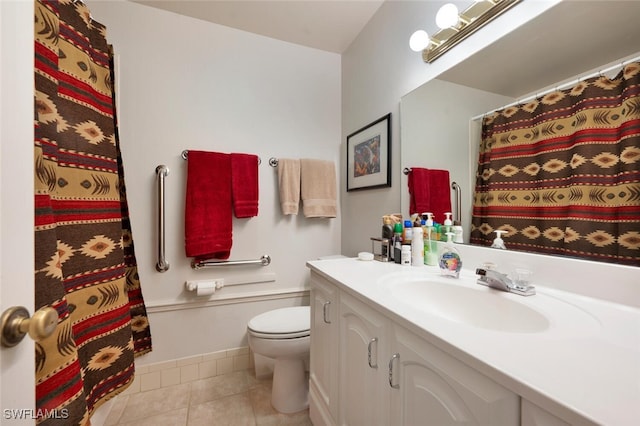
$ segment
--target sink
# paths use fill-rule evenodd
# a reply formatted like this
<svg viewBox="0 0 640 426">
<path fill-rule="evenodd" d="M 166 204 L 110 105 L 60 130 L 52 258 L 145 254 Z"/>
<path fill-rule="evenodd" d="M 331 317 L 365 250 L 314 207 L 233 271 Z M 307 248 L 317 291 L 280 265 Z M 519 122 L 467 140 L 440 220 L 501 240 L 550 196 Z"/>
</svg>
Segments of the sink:
<svg viewBox="0 0 640 426">
<path fill-rule="evenodd" d="M 532 296 L 521 296 L 483 286 L 476 283 L 476 276 L 468 272 L 459 279 L 449 278 L 417 271 L 388 274 L 379 278 L 377 283 L 384 292 L 394 299 L 419 311 L 456 323 L 492 331 L 518 333 L 560 333 L 576 337 L 588 335 L 599 331 L 602 325 L 597 317 L 565 298 L 549 290 L 537 289 L 537 294 Z"/>
<path fill-rule="evenodd" d="M 482 328 L 505 332 L 532 333 L 543 332 L 549 328 L 550 322 L 545 316 L 534 309 L 513 299 L 513 297 L 525 297 L 511 295 L 484 287 L 472 288 L 449 282 L 444 282 L 433 280 L 421 280 L 390 284 L 388 290 L 393 297 L 413 306 L 418 309 L 454 322 L 466 324 Z"/>
</svg>

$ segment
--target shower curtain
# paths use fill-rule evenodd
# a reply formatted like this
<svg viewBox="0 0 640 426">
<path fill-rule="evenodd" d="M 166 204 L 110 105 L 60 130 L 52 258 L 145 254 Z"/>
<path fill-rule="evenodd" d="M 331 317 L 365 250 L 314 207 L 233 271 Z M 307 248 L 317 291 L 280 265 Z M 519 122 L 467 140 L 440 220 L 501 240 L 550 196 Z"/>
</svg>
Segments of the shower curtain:
<svg viewBox="0 0 640 426">
<path fill-rule="evenodd" d="M 508 232 L 503 237 L 508 248 L 551 254 L 559 254 L 593 260 L 640 266 L 640 63 L 634 62 L 625 66 L 614 79 L 598 76 L 581 82 L 567 90 L 551 92 L 526 104 L 506 108 L 484 117 L 473 208 L 471 242 L 488 246 L 494 238 L 493 231 L 500 228 Z"/>
<path fill-rule="evenodd" d="M 76 0 L 35 1 L 35 259 L 35 309 L 50 305 L 58 311 L 58 325 L 53 335 L 36 343 L 36 394 L 37 422 L 41 424 L 90 424 L 89 417 L 97 407 L 123 390 L 133 381 L 135 357 L 151 350 L 150 330 L 139 281 L 127 208 L 126 192 L 115 117 L 112 62 L 104 26 L 92 20 L 86 5 Z"/>
</svg>

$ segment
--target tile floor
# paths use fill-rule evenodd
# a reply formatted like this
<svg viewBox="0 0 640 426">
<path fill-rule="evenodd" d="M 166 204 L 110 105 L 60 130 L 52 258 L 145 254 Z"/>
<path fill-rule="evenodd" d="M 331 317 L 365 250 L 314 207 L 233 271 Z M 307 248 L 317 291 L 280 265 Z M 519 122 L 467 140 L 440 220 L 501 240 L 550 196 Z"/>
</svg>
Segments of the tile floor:
<svg viewBox="0 0 640 426">
<path fill-rule="evenodd" d="M 105 426 L 126 425 L 147 426 L 188 426 L 211 425 L 311 425 L 307 410 L 287 415 L 276 412 L 270 405 L 271 380 L 257 380 L 252 370 L 245 370 L 145 392 L 120 395 L 116 398 L 106 419 Z"/>
</svg>

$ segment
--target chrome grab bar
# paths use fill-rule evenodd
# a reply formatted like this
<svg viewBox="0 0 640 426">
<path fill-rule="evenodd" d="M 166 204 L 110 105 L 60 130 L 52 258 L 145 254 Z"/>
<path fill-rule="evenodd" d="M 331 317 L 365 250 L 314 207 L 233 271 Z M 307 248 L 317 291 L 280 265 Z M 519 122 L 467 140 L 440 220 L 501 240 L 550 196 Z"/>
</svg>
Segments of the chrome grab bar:
<svg viewBox="0 0 640 426">
<path fill-rule="evenodd" d="M 157 194 L 158 202 L 158 260 L 156 264 L 156 270 L 159 272 L 166 272 L 169 268 L 169 264 L 165 258 L 165 199 L 164 194 L 165 190 L 164 179 L 169 173 L 169 168 L 165 165 L 160 165 L 156 167 L 156 172 L 158 180 L 158 190 Z"/>
<path fill-rule="evenodd" d="M 223 260 L 222 261 L 204 260 L 199 261 L 195 259 L 192 260 L 191 267 L 197 270 L 206 267 L 225 266 L 254 265 L 267 266 L 271 263 L 271 259 L 269 255 L 263 255 L 260 259 L 250 260 L 233 260 L 229 261 Z"/>
<path fill-rule="evenodd" d="M 455 181 L 451 183 L 451 188 L 454 189 L 456 197 L 456 204 L 455 211 L 454 220 L 461 222 L 461 189 L 459 185 Z"/>
</svg>

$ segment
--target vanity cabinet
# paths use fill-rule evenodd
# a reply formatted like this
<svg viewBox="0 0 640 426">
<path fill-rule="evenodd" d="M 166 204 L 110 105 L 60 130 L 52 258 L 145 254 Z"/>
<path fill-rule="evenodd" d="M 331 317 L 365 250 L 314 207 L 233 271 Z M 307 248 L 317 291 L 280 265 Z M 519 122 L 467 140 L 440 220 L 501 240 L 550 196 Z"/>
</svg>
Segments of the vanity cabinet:
<svg viewBox="0 0 640 426">
<path fill-rule="evenodd" d="M 310 386 L 309 390 L 310 406 L 310 418 L 314 425 L 329 425 L 334 424 L 338 414 L 338 342 L 339 338 L 338 331 L 338 289 L 327 280 L 319 276 L 313 276 L 310 294 L 310 312 L 311 317 L 310 330 L 311 337 L 310 346 Z"/>
<path fill-rule="evenodd" d="M 339 425 L 387 425 L 395 423 L 389 421 L 389 404 L 384 402 L 389 400 L 388 371 L 387 367 L 389 350 L 388 321 L 385 317 L 351 295 L 340 293 L 339 341 L 340 355 L 339 360 L 340 368 L 339 392 L 340 396 Z"/>
<path fill-rule="evenodd" d="M 391 397 L 391 416 L 393 424 L 402 425 L 479 425 L 506 426 L 519 424 L 519 397 L 513 393 L 404 328 L 394 324 L 393 329 L 392 354 L 389 366 L 389 384 L 392 388 Z"/>
<path fill-rule="evenodd" d="M 521 409 L 521 426 L 570 426 L 570 424 L 564 421 L 534 404 L 522 398 Z"/>
<path fill-rule="evenodd" d="M 328 280 L 312 271 L 311 275 L 312 313 L 311 348 L 311 387 L 310 416 L 314 425 L 338 424 L 343 425 L 473 425 L 514 426 L 520 424 L 519 397 L 430 343 L 420 336 L 352 294 L 340 290 Z M 331 297 L 332 303 L 338 301 L 336 323 L 326 324 L 323 313 L 319 312 Z M 337 389 L 331 387 L 335 382 L 339 385 Z M 335 342 L 327 341 L 333 335 Z"/>
</svg>

